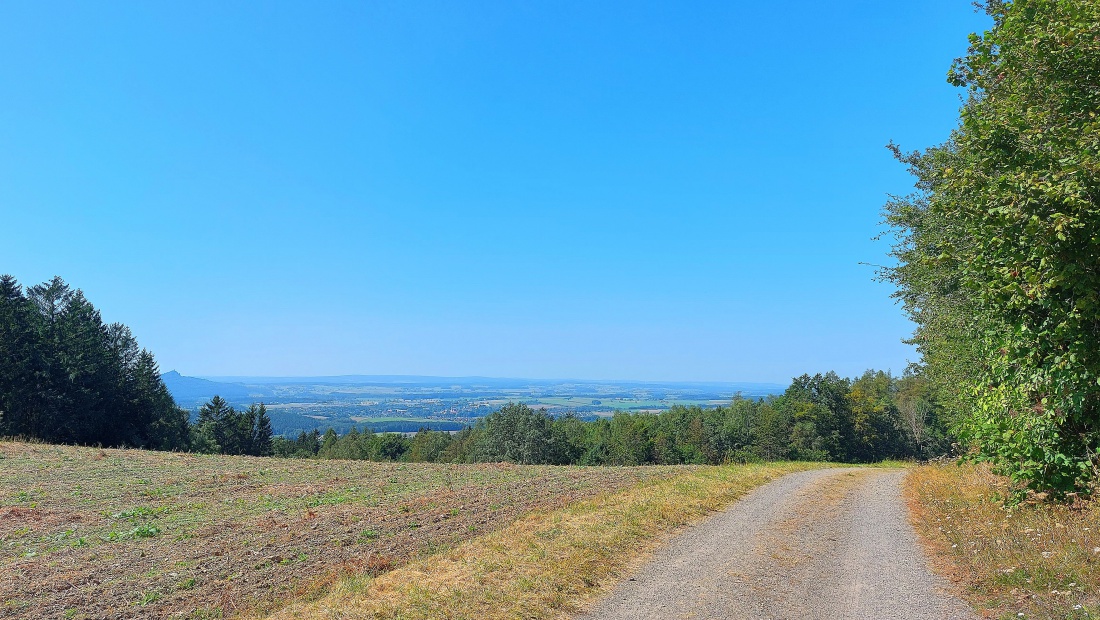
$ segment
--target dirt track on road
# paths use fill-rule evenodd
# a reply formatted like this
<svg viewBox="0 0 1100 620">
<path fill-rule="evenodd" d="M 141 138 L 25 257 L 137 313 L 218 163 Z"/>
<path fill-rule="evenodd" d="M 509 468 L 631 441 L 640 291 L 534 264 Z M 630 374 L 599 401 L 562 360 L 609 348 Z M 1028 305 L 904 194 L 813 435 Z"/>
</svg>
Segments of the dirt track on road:
<svg viewBox="0 0 1100 620">
<path fill-rule="evenodd" d="M 577 620 L 716 619 L 911 619 L 970 620 L 978 617 L 966 604 L 948 592 L 948 582 L 932 573 L 909 522 L 899 488 L 905 472 L 899 469 L 824 469 L 793 474 L 759 488 L 720 514 L 680 534 L 631 577 L 594 605 Z"/>
</svg>

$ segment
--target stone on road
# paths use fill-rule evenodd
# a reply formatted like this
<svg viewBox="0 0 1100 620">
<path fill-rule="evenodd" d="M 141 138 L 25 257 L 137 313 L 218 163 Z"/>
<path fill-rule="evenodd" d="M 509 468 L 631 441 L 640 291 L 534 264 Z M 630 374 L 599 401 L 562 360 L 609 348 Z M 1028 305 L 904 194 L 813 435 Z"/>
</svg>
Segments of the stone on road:
<svg viewBox="0 0 1100 620">
<path fill-rule="evenodd" d="M 579 617 L 584 620 L 709 619 L 911 619 L 968 620 L 978 618 L 966 604 L 948 592 L 948 582 L 931 572 L 907 516 L 900 489 L 904 470 L 850 469 L 817 470 L 789 475 L 756 490 L 715 517 L 684 531 L 663 548 L 629 580 L 623 582 Z"/>
</svg>

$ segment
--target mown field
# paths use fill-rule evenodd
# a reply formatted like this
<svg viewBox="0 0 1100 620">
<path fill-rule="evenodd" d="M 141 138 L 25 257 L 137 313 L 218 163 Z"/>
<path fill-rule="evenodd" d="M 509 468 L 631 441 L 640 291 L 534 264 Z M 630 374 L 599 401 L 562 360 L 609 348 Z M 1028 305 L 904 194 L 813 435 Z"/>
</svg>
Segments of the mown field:
<svg viewBox="0 0 1100 620">
<path fill-rule="evenodd" d="M 1008 481 L 982 466 L 950 464 L 916 467 L 907 478 L 906 491 L 916 528 L 921 533 L 939 569 L 959 584 L 962 593 L 985 617 L 1046 619 L 1089 618 L 1100 616 L 1100 508 L 1095 501 L 1078 500 L 1070 505 L 1034 502 L 1007 508 L 1002 499 L 1009 491 Z"/>
<path fill-rule="evenodd" d="M 579 468 L 501 465 L 447 465 L 296 460 L 164 453 L 1 442 L 0 459 L 0 618 L 43 618 L 165 617 L 216 618 L 273 612 L 291 601 L 314 598 L 345 577 L 381 574 L 469 539 L 501 528 L 534 509 L 550 510 L 590 497 L 681 473 L 683 467 Z"/>
<path fill-rule="evenodd" d="M 560 467 L 547 466 L 419 464 L 217 456 L 0 442 L 0 618 L 205 618 L 328 617 L 338 608 L 342 617 L 441 618 L 561 618 L 608 586 L 671 531 L 724 506 L 758 485 L 791 471 L 815 467 L 807 463 L 734 466 Z"/>
</svg>

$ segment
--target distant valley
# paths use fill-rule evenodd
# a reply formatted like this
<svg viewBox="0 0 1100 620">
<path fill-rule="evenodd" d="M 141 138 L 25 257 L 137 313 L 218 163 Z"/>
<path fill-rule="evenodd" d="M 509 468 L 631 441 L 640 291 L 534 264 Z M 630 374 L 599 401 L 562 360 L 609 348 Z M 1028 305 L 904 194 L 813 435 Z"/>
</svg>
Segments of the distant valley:
<svg viewBox="0 0 1100 620">
<path fill-rule="evenodd" d="M 171 370 L 161 376 L 178 404 L 196 415 L 200 406 L 217 394 L 239 409 L 255 402 L 265 402 L 276 434 L 289 435 L 330 428 L 342 433 L 354 428 L 383 432 L 414 432 L 421 428 L 455 431 L 510 402 L 522 402 L 534 408 L 544 408 L 556 415 L 571 413 L 587 419 L 612 415 L 618 411 L 662 411 L 676 404 L 709 407 L 727 403 L 737 394 L 752 398 L 782 393 L 784 385 L 764 383 L 645 382 L 618 381 L 540 380 L 475 377 L 444 377 L 381 375 L 358 375 L 323 377 L 190 377 Z"/>
</svg>

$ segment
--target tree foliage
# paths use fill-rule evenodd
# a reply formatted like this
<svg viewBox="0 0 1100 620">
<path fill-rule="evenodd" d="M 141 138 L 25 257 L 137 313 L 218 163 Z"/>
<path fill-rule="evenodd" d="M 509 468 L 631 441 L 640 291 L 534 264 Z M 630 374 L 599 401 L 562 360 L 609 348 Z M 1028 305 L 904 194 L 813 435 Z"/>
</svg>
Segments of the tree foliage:
<svg viewBox="0 0 1100 620">
<path fill-rule="evenodd" d="M 917 193 L 888 202 L 884 216 L 899 240 L 893 251 L 898 263 L 882 274 L 898 286 L 897 295 L 917 326 L 914 339 L 937 398 L 953 412 L 952 422 L 962 438 L 974 446 L 978 458 L 990 460 L 1026 488 L 1060 493 L 1085 489 L 1093 477 L 1100 408 L 1100 50 L 1100 5 L 1092 0 L 1017 0 L 986 5 L 995 25 L 982 35 L 971 35 L 968 53 L 951 67 L 949 81 L 969 92 L 958 127 L 944 145 L 916 153 L 895 152 L 917 178 Z"/>
<path fill-rule="evenodd" d="M 139 347 L 128 328 L 120 324 L 104 324 L 98 311 L 86 300 L 81 290 L 74 290 L 59 278 L 23 290 L 12 277 L 0 275 L 0 436 L 22 436 L 52 442 L 173 449 L 186 448 L 188 439 L 187 413 L 177 407 L 160 377 L 153 355 Z"/>
<path fill-rule="evenodd" d="M 215 396 L 200 408 L 198 421 L 192 430 L 194 436 L 193 445 L 196 451 L 236 455 L 269 456 L 273 451 L 272 427 L 264 404 L 251 404 L 247 410 L 238 412 L 219 396 Z"/>
<path fill-rule="evenodd" d="M 11 276 L 0 276 L 0 436 L 18 436 L 50 442 L 267 456 L 274 451 L 271 421 L 264 404 L 253 404 L 240 413 L 217 395 L 200 410 L 198 424 L 190 425 L 188 412 L 178 407 L 161 378 L 154 356 L 140 347 L 128 328 L 121 324 L 106 324 L 80 290 L 74 290 L 60 278 L 24 290 Z"/>
<path fill-rule="evenodd" d="M 898 379 L 882 371 L 870 371 L 852 381 L 831 373 L 796 378 L 784 395 L 757 400 L 736 398 L 729 405 L 711 408 L 676 406 L 660 413 L 616 413 L 612 417 L 585 421 L 571 414 L 556 416 L 516 402 L 507 405 L 456 434 L 423 429 L 410 438 L 394 433 L 350 432 L 341 437 L 331 429 L 323 435 L 301 433 L 297 440 L 276 437 L 274 453 L 285 456 L 355 459 L 451 462 L 510 462 L 524 464 L 636 465 L 655 464 L 700 464 L 789 459 L 849 462 L 870 462 L 893 458 L 926 458 L 944 453 L 951 445 L 940 421 L 939 406 L 929 397 L 926 378 L 912 374 Z M 900 398 L 922 413 L 921 417 L 904 418 Z"/>
</svg>

